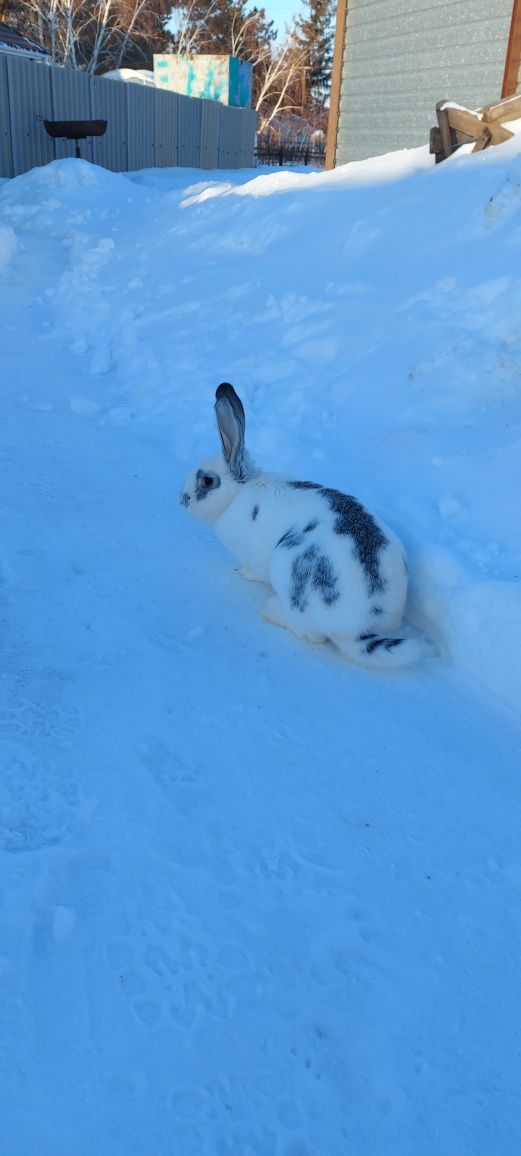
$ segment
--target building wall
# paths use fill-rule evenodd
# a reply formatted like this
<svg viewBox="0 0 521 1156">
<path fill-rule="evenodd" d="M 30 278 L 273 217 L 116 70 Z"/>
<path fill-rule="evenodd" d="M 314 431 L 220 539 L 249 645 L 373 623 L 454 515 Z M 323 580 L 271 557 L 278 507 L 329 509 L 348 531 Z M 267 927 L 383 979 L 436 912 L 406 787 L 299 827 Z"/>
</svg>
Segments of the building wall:
<svg viewBox="0 0 521 1156">
<path fill-rule="evenodd" d="M 436 123 L 435 104 L 445 98 L 473 109 L 500 98 L 512 11 L 512 0 L 397 0 L 348 0 L 335 160 L 336 165 L 427 143 L 431 126 Z"/>
</svg>

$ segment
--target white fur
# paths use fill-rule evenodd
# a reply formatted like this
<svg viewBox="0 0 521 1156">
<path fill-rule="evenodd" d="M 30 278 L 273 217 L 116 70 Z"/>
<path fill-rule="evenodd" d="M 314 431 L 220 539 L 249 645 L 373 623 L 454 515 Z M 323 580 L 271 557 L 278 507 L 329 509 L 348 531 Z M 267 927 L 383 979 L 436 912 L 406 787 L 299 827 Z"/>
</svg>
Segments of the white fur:
<svg viewBox="0 0 521 1156">
<path fill-rule="evenodd" d="M 373 518 L 386 540 L 377 552 L 378 572 L 383 588 L 371 591 L 371 576 L 360 560 L 356 539 L 335 530 L 336 514 L 321 489 L 295 488 L 283 478 L 254 472 L 250 464 L 247 480 L 239 481 L 232 477 L 224 457 L 219 455 L 200 465 L 187 479 L 181 499 L 191 515 L 213 526 L 218 537 L 240 563 L 246 577 L 269 584 L 274 592 L 262 612 L 267 620 L 288 628 L 300 637 L 313 642 L 331 641 L 351 660 L 367 668 L 384 670 L 395 669 L 415 661 L 425 652 L 419 639 L 407 639 L 389 649 L 382 643 L 368 652 L 368 641 L 359 639 L 362 634 L 389 641 L 402 622 L 407 590 L 407 572 L 403 547 L 393 532 Z M 306 550 L 323 564 L 316 581 L 308 577 L 299 601 L 296 573 L 304 564 Z M 198 497 L 197 476 L 208 471 L 220 478 L 219 487 Z M 296 541 L 285 546 L 280 540 L 289 532 Z M 327 574 L 334 579 L 328 588 Z"/>
</svg>

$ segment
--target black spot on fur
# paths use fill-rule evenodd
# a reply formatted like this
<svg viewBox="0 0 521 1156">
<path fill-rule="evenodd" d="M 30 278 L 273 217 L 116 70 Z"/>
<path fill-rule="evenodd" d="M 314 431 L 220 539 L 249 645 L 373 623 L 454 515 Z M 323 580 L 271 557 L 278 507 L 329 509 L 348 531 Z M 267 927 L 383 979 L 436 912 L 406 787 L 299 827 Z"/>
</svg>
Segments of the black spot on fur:
<svg viewBox="0 0 521 1156">
<path fill-rule="evenodd" d="M 382 607 L 376 605 L 371 608 L 370 613 L 371 615 L 376 616 L 380 615 L 384 612 L 383 611 Z"/>
<path fill-rule="evenodd" d="M 319 525 L 318 520 L 314 519 L 305 525 L 302 530 L 292 527 L 284 533 L 277 543 L 277 547 L 281 546 L 288 549 L 300 547 L 304 541 L 304 536 L 314 530 Z"/>
<path fill-rule="evenodd" d="M 386 644 L 387 639 L 383 638 L 375 638 L 371 641 L 369 641 L 366 647 L 366 652 L 369 654 L 373 653 L 377 649 L 378 649 Z"/>
<path fill-rule="evenodd" d="M 292 608 L 303 612 L 308 604 L 310 590 L 317 591 L 326 605 L 332 605 L 339 597 L 339 593 L 336 576 L 331 562 L 325 555 L 321 554 L 317 545 L 311 545 L 294 559 L 291 570 L 291 583 L 290 596 Z"/>
<path fill-rule="evenodd" d="M 253 521 L 255 521 L 258 515 L 259 511 L 259 506 L 256 504 L 253 509 L 252 512 L 251 516 Z"/>
<path fill-rule="evenodd" d="M 357 500 L 336 490 L 324 488 L 322 492 L 333 512 L 337 515 L 334 524 L 335 533 L 353 537 L 356 553 L 366 573 L 371 594 L 384 589 L 385 583 L 379 571 L 379 554 L 382 547 L 387 544 L 387 539 L 373 518 Z"/>
<path fill-rule="evenodd" d="M 388 651 L 401 644 L 404 639 L 374 638 L 373 635 L 373 640 L 369 642 L 366 648 L 366 652 L 369 654 L 373 653 L 377 648 L 384 647 Z"/>
<path fill-rule="evenodd" d="M 308 589 L 318 550 L 317 546 L 312 546 L 300 554 L 294 559 L 291 570 L 291 588 L 290 592 L 291 606 L 293 609 L 297 609 L 303 612 L 308 604 Z"/>
<path fill-rule="evenodd" d="M 326 605 L 330 605 L 339 599 L 339 592 L 336 578 L 331 561 L 324 555 L 320 555 L 317 559 L 315 570 L 313 577 L 313 588 L 319 591 L 323 600 Z"/>
<path fill-rule="evenodd" d="M 379 571 L 379 555 L 381 548 L 387 544 L 387 539 L 374 519 L 356 499 L 339 491 L 306 481 L 293 481 L 288 483 L 293 489 L 315 489 L 324 497 L 332 511 L 336 516 L 334 524 L 335 533 L 349 536 L 353 539 L 355 556 L 359 559 L 368 580 L 369 592 L 373 594 L 384 589 L 385 582 Z"/>
<path fill-rule="evenodd" d="M 277 543 L 277 547 L 283 547 L 287 549 L 291 549 L 295 547 L 299 547 L 304 542 L 304 532 L 297 530 L 294 526 L 284 533 Z"/>
</svg>

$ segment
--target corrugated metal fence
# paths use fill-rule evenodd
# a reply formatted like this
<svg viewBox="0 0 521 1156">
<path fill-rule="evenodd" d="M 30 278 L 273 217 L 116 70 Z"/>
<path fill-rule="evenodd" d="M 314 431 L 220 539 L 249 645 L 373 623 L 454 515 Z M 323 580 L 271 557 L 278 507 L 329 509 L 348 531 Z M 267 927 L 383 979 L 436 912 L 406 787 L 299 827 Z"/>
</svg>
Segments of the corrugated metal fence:
<svg viewBox="0 0 521 1156">
<path fill-rule="evenodd" d="M 74 141 L 49 139 L 42 120 L 107 119 L 108 125 L 105 136 L 81 141 L 81 157 L 115 171 L 125 171 L 149 167 L 193 166 L 208 169 L 253 166 L 256 119 L 255 111 L 230 108 L 215 102 L 195 99 L 150 87 L 110 80 L 0 52 L 0 177 L 12 177 L 55 159 L 74 155 Z"/>
</svg>

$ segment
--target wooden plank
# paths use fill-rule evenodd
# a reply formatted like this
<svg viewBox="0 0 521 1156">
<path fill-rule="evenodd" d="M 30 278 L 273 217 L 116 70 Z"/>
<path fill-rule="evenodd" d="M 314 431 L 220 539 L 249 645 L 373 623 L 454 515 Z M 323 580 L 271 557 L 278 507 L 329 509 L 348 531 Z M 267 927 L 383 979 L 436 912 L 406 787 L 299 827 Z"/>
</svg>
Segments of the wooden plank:
<svg viewBox="0 0 521 1156">
<path fill-rule="evenodd" d="M 497 145 L 502 143 L 513 137 L 514 133 L 499 122 L 495 122 L 486 126 L 490 134 L 490 143 L 493 145 Z"/>
<path fill-rule="evenodd" d="M 455 140 L 451 131 L 448 116 L 448 112 L 445 106 L 448 103 L 445 101 L 441 101 L 436 104 L 436 112 L 440 133 L 442 152 L 442 159 L 446 159 L 451 156 L 454 148 Z"/>
<path fill-rule="evenodd" d="M 513 0 L 513 6 L 509 37 L 506 56 L 502 92 L 502 98 L 507 98 L 516 95 L 519 83 L 521 62 L 521 0 Z"/>
<path fill-rule="evenodd" d="M 337 8 L 331 90 L 330 101 L 330 108 L 328 120 L 327 141 L 325 164 L 326 170 L 335 168 L 340 104 L 340 98 L 342 83 L 342 77 L 345 48 L 345 38 L 348 0 L 338 0 Z"/>
<path fill-rule="evenodd" d="M 476 142 L 472 151 L 473 153 L 484 150 L 490 144 L 491 136 L 489 126 L 483 125 L 482 133 Z"/>
<path fill-rule="evenodd" d="M 438 126 L 430 129 L 429 146 L 429 150 L 430 154 L 434 154 L 436 163 L 444 159 L 442 155 L 442 146 L 440 130 Z"/>
<path fill-rule="evenodd" d="M 482 127 L 482 118 L 478 113 L 464 108 L 448 106 L 446 110 L 450 127 L 470 137 L 475 138 L 479 137 Z"/>
<path fill-rule="evenodd" d="M 483 115 L 483 119 L 487 124 L 496 121 L 504 122 L 521 118 L 521 94 L 491 105 L 484 106 L 480 111 Z"/>
</svg>

